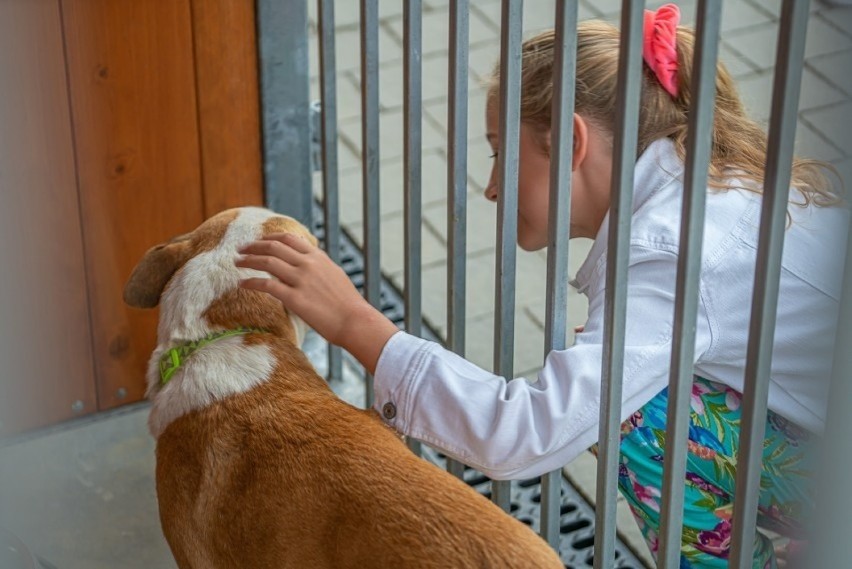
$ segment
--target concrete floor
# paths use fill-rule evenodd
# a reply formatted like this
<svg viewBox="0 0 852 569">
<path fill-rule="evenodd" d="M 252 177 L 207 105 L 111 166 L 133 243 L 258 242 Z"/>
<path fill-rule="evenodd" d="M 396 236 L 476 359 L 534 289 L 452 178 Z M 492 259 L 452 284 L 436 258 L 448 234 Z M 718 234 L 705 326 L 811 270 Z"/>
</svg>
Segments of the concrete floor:
<svg viewBox="0 0 852 569">
<path fill-rule="evenodd" d="M 140 404 L 112 413 L 67 424 L 0 449 L 0 525 L 19 537 L 34 554 L 60 569 L 171 568 L 177 567 L 160 530 L 154 483 L 154 441 L 147 431 L 148 404 Z"/>
<path fill-rule="evenodd" d="M 155 460 L 155 440 L 148 434 L 147 421 L 149 404 L 141 403 L 37 432 L 0 447 L 0 527 L 18 537 L 36 556 L 59 569 L 170 569 L 176 566 L 160 528 L 154 478 Z M 363 406 L 364 398 L 363 380 L 356 369 L 346 366 L 343 379 L 331 385 L 338 395 L 353 404 Z M 303 347 L 321 375 L 327 372 L 325 343 L 312 332 Z M 0 569 L 16 569 L 7 567 L 0 556 Z"/>
</svg>

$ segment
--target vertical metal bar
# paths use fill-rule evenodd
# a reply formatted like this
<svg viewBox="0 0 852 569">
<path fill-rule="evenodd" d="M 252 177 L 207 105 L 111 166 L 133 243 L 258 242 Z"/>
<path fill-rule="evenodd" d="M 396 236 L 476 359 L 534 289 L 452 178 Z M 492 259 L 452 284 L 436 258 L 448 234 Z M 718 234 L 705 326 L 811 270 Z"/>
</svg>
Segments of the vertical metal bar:
<svg viewBox="0 0 852 569">
<path fill-rule="evenodd" d="M 340 263 L 340 239 L 337 134 L 336 63 L 335 55 L 334 10 L 334 0 L 318 0 L 320 77 L 323 195 L 323 214 L 326 252 L 334 263 Z M 328 380 L 336 380 L 342 378 L 342 352 L 340 347 L 328 344 Z"/>
<path fill-rule="evenodd" d="M 448 242 L 447 293 L 447 347 L 462 357 L 465 353 L 465 325 L 467 204 L 467 148 L 469 41 L 469 0 L 450 0 L 449 15 L 449 98 L 448 121 L 448 165 L 447 180 L 449 195 L 447 213 Z M 448 459 L 447 470 L 461 479 L 465 470 L 460 462 Z"/>
<path fill-rule="evenodd" d="M 496 289 L 494 346 L 494 361 L 495 373 L 510 380 L 513 376 L 515 288 L 517 230 L 518 168 L 520 120 L 520 91 L 523 0 L 504 0 L 502 8 L 501 37 L 499 135 L 498 170 L 498 208 L 497 231 L 498 247 Z M 494 481 L 492 485 L 492 500 L 507 512 L 510 506 L 510 483 Z"/>
<path fill-rule="evenodd" d="M 620 423 L 625 335 L 627 276 L 632 209 L 633 185 L 637 143 L 642 64 L 643 1 L 622 0 L 621 30 L 613 156 L 613 163 L 607 256 L 600 422 L 596 501 L 596 518 L 594 564 L 595 569 L 614 567 L 617 475 L 620 440 Z"/>
<path fill-rule="evenodd" d="M 571 172 L 573 150 L 573 117 L 575 96 L 573 85 L 576 67 L 577 22 L 578 10 L 576 1 L 557 0 L 555 18 L 554 60 L 553 69 L 553 101 L 550 152 L 551 162 L 549 208 L 549 236 L 547 256 L 547 280 L 545 338 L 545 359 L 552 350 L 562 350 L 566 348 L 569 219 L 570 215 Z M 542 485 L 541 535 L 554 549 L 559 547 L 561 490 L 562 470 L 558 469 L 543 476 Z"/>
<path fill-rule="evenodd" d="M 256 20 L 260 60 L 260 75 L 262 110 L 264 179 L 266 205 L 272 210 L 288 214 L 309 227 L 312 219 L 312 184 L 307 21 L 307 2 L 279 2 L 275 0 L 258 0 Z"/>
<path fill-rule="evenodd" d="M 378 28 L 378 7 L 377 0 L 361 0 L 360 26 L 361 40 L 362 141 L 362 156 L 364 269 L 365 273 L 364 288 L 365 297 L 376 308 L 381 308 L 380 287 L 381 278 L 380 265 L 380 233 L 379 153 Z M 366 377 L 366 406 L 371 406 L 374 398 L 372 378 Z"/>
<path fill-rule="evenodd" d="M 770 373 L 784 237 L 802 70 L 809 4 L 809 0 L 784 0 L 780 23 L 763 195 L 744 385 L 740 447 L 737 458 L 737 470 L 733 525 L 733 538 L 730 559 L 732 568 L 751 567 L 755 534 Z"/>
<path fill-rule="evenodd" d="M 662 567 L 679 567 L 680 560 L 688 429 L 694 365 L 695 331 L 696 326 L 707 185 L 707 174 L 710 156 L 715 98 L 715 81 L 721 13 L 721 3 L 708 0 L 699 0 L 696 16 L 697 23 L 693 67 L 693 77 L 690 91 L 693 95 L 688 121 L 687 148 L 677 272 L 672 352 L 670 369 L 666 437 L 666 450 L 664 461 L 659 560 Z"/>
<path fill-rule="evenodd" d="M 421 272 L 422 244 L 421 240 L 422 214 L 421 198 L 422 164 L 421 154 L 422 140 L 422 0 L 406 0 L 403 7 L 404 50 L 404 165 L 405 267 L 405 288 L 404 295 L 406 332 L 420 337 L 422 330 L 422 285 Z M 420 442 L 408 437 L 408 447 L 418 455 L 422 452 Z"/>
</svg>

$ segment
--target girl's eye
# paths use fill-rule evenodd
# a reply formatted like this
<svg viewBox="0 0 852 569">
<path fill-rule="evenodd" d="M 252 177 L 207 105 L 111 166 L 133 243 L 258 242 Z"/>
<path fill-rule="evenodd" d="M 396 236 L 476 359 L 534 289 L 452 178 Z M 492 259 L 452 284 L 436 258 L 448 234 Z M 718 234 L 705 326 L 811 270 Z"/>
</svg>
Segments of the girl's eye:
<svg viewBox="0 0 852 569">
<path fill-rule="evenodd" d="M 497 158 L 498 154 L 499 153 L 495 152 L 489 156 L 491 157 L 489 158 L 493 159 Z"/>
</svg>

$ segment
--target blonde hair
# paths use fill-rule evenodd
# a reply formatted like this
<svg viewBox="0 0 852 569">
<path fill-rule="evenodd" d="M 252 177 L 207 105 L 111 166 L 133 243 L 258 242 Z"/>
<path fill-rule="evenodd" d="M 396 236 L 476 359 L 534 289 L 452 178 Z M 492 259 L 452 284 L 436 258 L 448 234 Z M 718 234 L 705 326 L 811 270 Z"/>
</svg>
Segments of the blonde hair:
<svg viewBox="0 0 852 569">
<path fill-rule="evenodd" d="M 733 80 L 721 61 L 717 66 L 715 108 L 708 185 L 718 189 L 731 189 L 731 175 L 755 182 L 744 189 L 759 192 L 762 186 L 766 155 L 767 137 L 763 129 L 747 116 Z M 616 113 L 617 72 L 620 37 L 619 29 L 605 22 L 591 20 L 578 23 L 575 95 L 575 112 L 607 133 L 613 133 Z M 647 65 L 643 66 L 639 121 L 638 150 L 640 154 L 655 140 L 666 137 L 673 140 L 679 156 L 685 161 L 688 114 L 692 99 L 691 88 L 694 39 L 694 30 L 680 25 L 677 30 L 678 76 L 678 94 L 675 98 L 666 92 Z M 540 133 L 550 130 L 553 90 L 552 86 L 554 31 L 545 31 L 525 41 L 522 50 L 521 120 Z M 816 160 L 793 158 L 791 185 L 800 191 L 804 199 L 802 206 L 812 203 L 822 206 L 834 205 L 842 202 L 824 174 L 825 170 L 836 171 L 832 166 Z M 488 98 L 495 101 L 499 91 L 499 64 L 493 72 L 488 85 Z"/>
</svg>

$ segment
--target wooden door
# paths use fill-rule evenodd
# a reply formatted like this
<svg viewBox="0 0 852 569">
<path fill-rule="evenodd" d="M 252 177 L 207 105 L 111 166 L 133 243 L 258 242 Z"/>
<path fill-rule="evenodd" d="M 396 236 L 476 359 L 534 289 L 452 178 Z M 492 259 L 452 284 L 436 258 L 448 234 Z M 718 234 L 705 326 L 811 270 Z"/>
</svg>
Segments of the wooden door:
<svg viewBox="0 0 852 569">
<path fill-rule="evenodd" d="M 144 375 L 155 340 L 157 312 L 127 308 L 122 301 L 122 286 L 146 249 L 196 226 L 205 218 L 228 207 L 263 204 L 254 0 L 0 0 L 0 240 L 0 331 L 0 379 L 0 434 L 19 431 L 142 399 L 145 390 Z"/>
<path fill-rule="evenodd" d="M 78 173 L 86 269 L 88 278 L 99 409 L 105 409 L 143 397 L 145 388 L 141 373 L 153 348 L 156 326 L 156 311 L 131 310 L 122 303 L 122 291 L 125 280 L 146 249 L 176 234 L 193 229 L 204 219 L 189 0 L 136 0 L 124 3 L 113 0 L 62 0 Z"/>
<path fill-rule="evenodd" d="M 99 407 L 106 409 L 142 398 L 144 391 L 143 374 L 154 345 L 156 312 L 130 309 L 123 305 L 121 292 L 128 274 L 147 248 L 193 228 L 210 215 L 231 206 L 262 203 L 253 1 L 135 0 L 129 3 L 112 0 L 62 0 L 77 158 L 91 312 Z"/>
<path fill-rule="evenodd" d="M 206 218 L 231 207 L 263 204 L 258 64 L 255 25 L 255 4 L 253 0 L 193 0 L 192 4 L 199 125 L 199 137 L 201 146 L 204 204 Z"/>
</svg>

